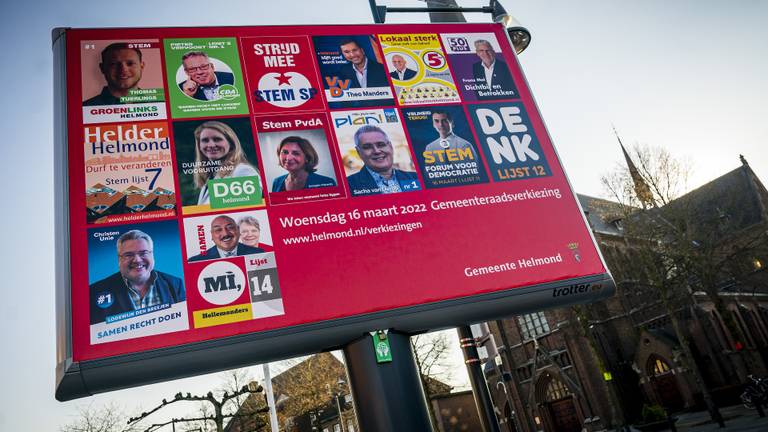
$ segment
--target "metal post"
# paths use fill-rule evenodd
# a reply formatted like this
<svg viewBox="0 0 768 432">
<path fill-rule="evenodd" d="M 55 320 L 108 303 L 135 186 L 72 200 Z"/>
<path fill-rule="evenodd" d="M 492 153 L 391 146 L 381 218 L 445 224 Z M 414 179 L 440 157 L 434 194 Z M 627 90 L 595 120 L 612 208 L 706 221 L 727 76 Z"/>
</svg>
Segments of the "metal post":
<svg viewBox="0 0 768 432">
<path fill-rule="evenodd" d="M 273 391 L 271 380 L 270 368 L 268 363 L 262 365 L 264 377 L 267 400 L 270 416 L 270 422 L 271 432 L 279 432 L 278 420 L 277 415 Z"/>
<path fill-rule="evenodd" d="M 334 397 L 336 400 L 337 409 L 339 418 L 339 422 L 341 427 L 341 432 L 346 432 L 342 415 L 342 411 L 341 404 L 339 399 L 341 396 L 340 394 L 334 393 Z"/>
<path fill-rule="evenodd" d="M 483 431 L 488 432 L 500 432 L 500 428 L 493 409 L 493 404 L 481 366 L 474 338 L 470 326 L 461 326 L 457 328 L 459 334 L 460 342 L 471 384 L 475 401 L 479 415 Z"/>
<path fill-rule="evenodd" d="M 426 400 L 408 335 L 390 330 L 388 337 L 392 360 L 384 363 L 378 363 L 371 336 L 367 335 L 344 346 L 343 351 L 352 394 L 361 431 L 366 432 L 420 432 L 433 430 L 431 424 Z"/>
<path fill-rule="evenodd" d="M 515 417 L 518 418 L 518 414 L 522 417 L 525 422 L 526 428 L 520 427 L 520 431 L 528 430 L 533 431 L 537 429 L 530 415 L 532 411 L 521 395 L 522 388 L 518 374 L 517 365 L 514 359 L 511 346 L 504 324 L 503 320 L 497 320 L 496 323 L 502 343 L 504 347 L 504 354 L 512 383 L 510 389 L 514 391 L 520 406 L 520 410 L 517 409 L 513 403 L 512 408 L 516 413 Z M 521 426 L 518 420 L 517 426 Z"/>
<path fill-rule="evenodd" d="M 430 22 L 436 23 L 441 22 L 466 22 L 466 19 L 461 11 L 454 11 L 452 12 L 429 12 L 429 16 Z M 450 7 L 451 8 L 459 8 L 455 0 L 426 0 L 428 8 L 433 9 Z"/>
</svg>

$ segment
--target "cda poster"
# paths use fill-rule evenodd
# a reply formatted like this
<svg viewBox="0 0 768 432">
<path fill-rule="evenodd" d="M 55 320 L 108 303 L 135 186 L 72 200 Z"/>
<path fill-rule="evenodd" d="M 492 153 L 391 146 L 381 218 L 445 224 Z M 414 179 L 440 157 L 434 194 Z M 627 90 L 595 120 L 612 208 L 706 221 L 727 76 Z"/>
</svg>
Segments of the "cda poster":
<svg viewBox="0 0 768 432">
<path fill-rule="evenodd" d="M 172 118 L 184 118 L 210 116 L 222 116 L 248 113 L 247 99 L 244 86 L 236 39 L 232 38 L 195 38 L 191 39 L 164 39 L 166 69 L 171 105 Z"/>
</svg>

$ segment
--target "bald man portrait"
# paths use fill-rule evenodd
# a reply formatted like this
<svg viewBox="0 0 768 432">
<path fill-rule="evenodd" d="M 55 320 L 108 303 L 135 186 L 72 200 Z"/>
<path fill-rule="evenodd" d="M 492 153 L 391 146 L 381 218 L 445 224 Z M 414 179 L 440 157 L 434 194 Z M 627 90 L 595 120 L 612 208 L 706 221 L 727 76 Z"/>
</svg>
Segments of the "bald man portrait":
<svg viewBox="0 0 768 432">
<path fill-rule="evenodd" d="M 396 54 L 391 57 L 391 62 L 394 68 L 394 70 L 390 72 L 390 76 L 394 79 L 402 81 L 410 80 L 416 76 L 416 71 L 407 67 L 405 59 L 402 55 Z"/>
<path fill-rule="evenodd" d="M 238 224 L 230 216 L 222 215 L 211 220 L 210 233 L 213 241 L 216 246 L 190 258 L 189 262 L 208 260 L 261 253 L 265 251 L 263 249 L 246 245 L 240 242 L 240 232 Z"/>
</svg>

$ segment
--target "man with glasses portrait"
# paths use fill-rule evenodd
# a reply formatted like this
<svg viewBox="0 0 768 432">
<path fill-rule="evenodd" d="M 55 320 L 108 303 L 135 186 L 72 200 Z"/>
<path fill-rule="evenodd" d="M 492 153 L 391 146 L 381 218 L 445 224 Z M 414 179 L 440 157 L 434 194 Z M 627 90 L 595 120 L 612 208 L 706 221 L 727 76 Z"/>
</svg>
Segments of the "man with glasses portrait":
<svg viewBox="0 0 768 432">
<path fill-rule="evenodd" d="M 219 99 L 219 87 L 222 85 L 234 85 L 234 74 L 229 72 L 219 71 L 215 71 L 215 67 L 206 53 L 202 51 L 190 51 L 182 56 L 182 62 L 184 70 L 188 77 L 188 79 L 178 84 L 180 89 L 188 96 L 195 99 L 203 101 L 210 101 Z"/>
<path fill-rule="evenodd" d="M 354 135 L 355 148 L 364 165 L 358 172 L 347 177 L 348 182 L 351 192 L 354 196 L 394 193 L 421 189 L 415 172 L 399 170 L 394 167 L 394 148 L 385 131 L 375 125 L 366 125 L 359 128 Z"/>
<path fill-rule="evenodd" d="M 131 230 L 122 234 L 117 241 L 118 272 L 90 285 L 90 323 L 94 324 L 106 321 L 110 317 L 135 311 L 137 315 L 162 309 L 171 304 L 185 301 L 185 292 L 181 279 L 154 269 L 153 241 L 149 235 L 139 230 Z"/>
</svg>

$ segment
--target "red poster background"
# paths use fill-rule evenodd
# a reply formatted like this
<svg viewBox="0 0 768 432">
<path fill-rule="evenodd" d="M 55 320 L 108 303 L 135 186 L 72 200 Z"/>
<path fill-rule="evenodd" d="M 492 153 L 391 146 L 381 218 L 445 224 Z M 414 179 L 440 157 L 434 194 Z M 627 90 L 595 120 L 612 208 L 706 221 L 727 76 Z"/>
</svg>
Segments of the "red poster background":
<svg viewBox="0 0 768 432">
<path fill-rule="evenodd" d="M 70 250 L 73 360 L 83 361 L 268 330 L 463 297 L 606 272 L 504 31 L 500 25 L 484 24 L 430 25 L 429 33 L 494 32 L 504 48 L 504 58 L 509 65 L 527 113 L 553 175 L 547 177 L 374 196 L 352 197 L 341 173 L 338 179 L 348 198 L 277 205 L 267 205 L 285 311 L 285 315 L 219 326 L 177 332 L 95 345 L 89 343 L 87 233 L 84 199 L 83 135 L 81 101 L 80 42 L 85 40 L 241 37 L 241 48 L 254 40 L 307 40 L 305 47 L 311 47 L 307 35 L 425 33 L 424 25 L 389 25 L 131 29 L 72 30 L 67 33 L 67 62 Z M 432 208 L 442 202 L 557 189 L 562 198 L 525 199 L 498 204 L 474 205 L 442 210 Z M 533 257 L 551 256 L 560 253 L 564 262 L 560 263 L 468 277 L 465 269 L 491 266 Z M 289 244 L 286 240 L 341 231 L 362 229 L 375 230 L 383 224 L 390 227 L 420 222 L 421 228 Z M 298 218 L 345 213 L 346 224 L 325 223 L 285 227 L 285 218 Z M 246 49 L 239 51 L 248 77 L 246 90 L 252 95 L 256 68 Z M 315 64 L 302 57 L 302 70 L 313 83 L 320 83 Z M 254 117 L 265 113 L 249 98 L 249 106 L 255 134 L 257 129 Z M 392 209 L 385 217 L 363 217 L 365 210 Z M 577 260 L 567 245 L 578 243 L 581 260 Z M 178 214 L 179 242 L 183 244 L 183 216 Z M 309 106 L 323 110 L 320 94 Z M 187 276 L 190 304 L 194 303 L 191 285 Z M 359 220 L 349 215 L 361 214 Z"/>
<path fill-rule="evenodd" d="M 241 51 L 245 70 L 246 84 L 249 89 L 250 100 L 255 112 L 266 113 L 280 113 L 300 111 L 321 110 L 325 108 L 322 93 L 323 87 L 317 79 L 316 64 L 308 36 L 300 36 L 292 37 L 280 36 L 278 37 L 263 37 L 241 38 Z M 291 93 L 287 95 L 280 91 L 287 89 Z M 306 80 L 306 85 L 299 84 Z M 273 103 L 269 102 L 276 99 Z"/>
</svg>

